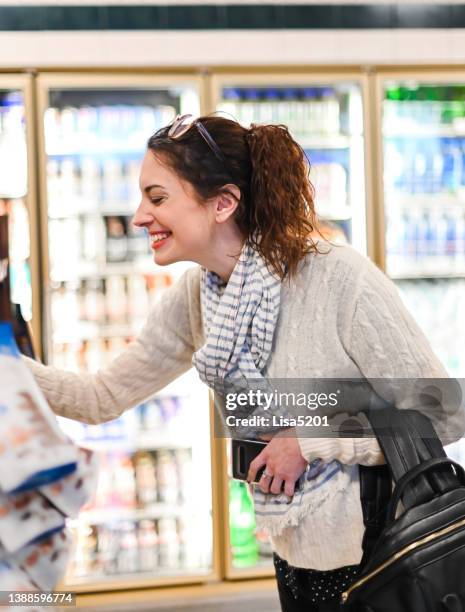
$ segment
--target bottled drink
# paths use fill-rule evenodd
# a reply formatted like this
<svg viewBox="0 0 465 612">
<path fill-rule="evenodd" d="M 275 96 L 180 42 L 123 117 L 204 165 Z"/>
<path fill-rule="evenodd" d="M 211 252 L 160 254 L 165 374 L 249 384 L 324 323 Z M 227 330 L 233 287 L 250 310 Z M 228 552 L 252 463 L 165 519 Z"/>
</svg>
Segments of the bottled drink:
<svg viewBox="0 0 465 612">
<path fill-rule="evenodd" d="M 260 121 L 263 123 L 278 123 L 278 115 L 279 95 L 278 90 L 274 88 L 268 88 L 264 93 L 265 98 L 261 104 L 261 116 Z"/>
<path fill-rule="evenodd" d="M 79 283 L 78 281 L 68 281 L 65 285 L 63 296 L 63 317 L 60 321 L 56 321 L 56 323 L 61 323 L 65 329 L 69 332 L 75 331 L 79 317 L 79 299 L 78 295 Z"/>
<path fill-rule="evenodd" d="M 443 141 L 443 146 L 442 148 L 444 164 L 443 171 L 443 184 L 445 191 L 452 193 L 456 193 L 460 187 L 462 175 L 462 153 L 459 144 L 453 139 L 445 138 Z"/>
<path fill-rule="evenodd" d="M 139 182 L 139 171 L 140 163 L 139 159 L 136 160 L 132 159 L 126 162 L 126 168 L 125 172 L 128 190 L 127 199 L 130 210 L 135 210 L 138 204 L 140 199 Z"/>
<path fill-rule="evenodd" d="M 121 454 L 115 461 L 116 470 L 114 473 L 114 479 L 115 493 L 118 501 L 118 505 L 132 508 L 136 506 L 136 485 L 133 465 L 129 456 L 125 454 Z"/>
<path fill-rule="evenodd" d="M 231 87 L 227 87 L 223 89 L 222 96 L 222 100 L 220 110 L 230 115 L 238 121 L 241 122 L 238 112 L 238 102 L 240 102 L 240 97 L 237 90 Z"/>
<path fill-rule="evenodd" d="M 121 524 L 120 539 L 120 546 L 117 558 L 117 567 L 119 573 L 127 573 L 136 572 L 138 569 L 138 544 L 135 524 L 128 521 Z"/>
<path fill-rule="evenodd" d="M 134 468 L 135 472 L 138 507 L 144 507 L 149 506 L 157 501 L 157 483 L 155 469 L 155 463 L 153 455 L 147 452 L 139 452 L 134 457 Z"/>
<path fill-rule="evenodd" d="M 145 229 L 137 228 L 133 225 L 131 217 L 128 217 L 126 222 L 128 243 L 128 258 L 133 260 L 147 255 L 150 248 L 150 243 L 148 239 L 147 231 Z"/>
<path fill-rule="evenodd" d="M 158 553 L 159 541 L 154 520 L 143 520 L 139 522 L 138 529 L 139 562 L 139 571 L 152 571 L 158 566 Z"/>
<path fill-rule="evenodd" d="M 465 212 L 461 208 L 457 208 L 454 212 L 453 218 L 455 227 L 455 234 L 454 257 L 455 264 L 457 267 L 461 267 L 465 265 Z"/>
<path fill-rule="evenodd" d="M 258 90 L 254 88 L 249 88 L 242 91 L 241 113 L 241 122 L 245 127 L 249 127 L 251 123 L 259 121 L 260 111 L 260 103 Z"/>
<path fill-rule="evenodd" d="M 103 282 L 99 279 L 91 279 L 93 278 L 87 280 L 84 291 L 84 307 L 85 319 L 91 322 L 99 323 L 103 323 L 105 318 L 105 300 Z"/>
<path fill-rule="evenodd" d="M 162 409 L 160 404 L 155 397 L 154 399 L 148 401 L 140 407 L 140 412 L 141 428 L 145 431 L 159 432 L 164 424 Z"/>
<path fill-rule="evenodd" d="M 447 245 L 448 223 L 445 213 L 437 210 L 433 212 L 431 221 L 433 230 L 433 238 L 431 254 L 435 256 L 437 262 L 443 265 L 444 260 L 447 255 Z"/>
<path fill-rule="evenodd" d="M 82 344 L 83 348 L 82 348 L 84 355 L 83 359 L 85 371 L 89 372 L 94 373 L 98 371 L 103 365 L 104 354 L 102 349 L 103 349 L 100 339 L 93 339 L 91 340 L 84 340 Z"/>
<path fill-rule="evenodd" d="M 103 189 L 102 196 L 104 206 L 112 208 L 119 204 L 124 199 L 125 183 L 124 169 L 121 160 L 117 158 L 108 158 L 104 160 L 103 166 L 102 189 Z"/>
<path fill-rule="evenodd" d="M 327 87 L 322 89 L 321 95 L 322 97 L 322 118 L 325 132 L 329 134 L 337 134 L 341 131 L 340 120 L 340 109 L 339 102 L 337 98 L 335 90 L 329 87 Z"/>
<path fill-rule="evenodd" d="M 105 295 L 106 313 L 107 319 L 110 324 L 120 324 L 125 322 L 127 318 L 128 307 L 125 280 L 124 276 L 112 275 L 107 277 L 105 283 Z"/>
<path fill-rule="evenodd" d="M 159 561 L 161 566 L 169 568 L 178 568 L 180 564 L 180 540 L 177 526 L 176 519 L 172 517 L 167 517 L 158 519 L 159 549 Z"/>
<path fill-rule="evenodd" d="M 110 216 L 105 217 L 106 227 L 106 254 L 108 262 L 122 262 L 127 258 L 128 250 L 128 242 L 125 222 L 125 218 L 122 216 Z"/>
<path fill-rule="evenodd" d="M 249 494 L 245 483 L 234 480 L 230 480 L 229 487 L 229 509 L 230 539 L 233 562 L 235 567 L 249 567 L 255 565 L 258 559 L 258 547 L 255 535 L 255 528 L 256 526 L 252 500 Z"/>
<path fill-rule="evenodd" d="M 180 565 L 186 568 L 195 567 L 196 563 L 196 559 L 195 548 L 194 550 L 190 541 L 190 536 L 187 522 L 185 518 L 179 517 L 177 521 L 177 530 L 179 535 L 180 549 Z"/>
<path fill-rule="evenodd" d="M 187 503 L 192 500 L 195 493 L 195 478 L 193 468 L 191 451 L 187 449 L 178 449 L 176 452 L 176 461 L 178 474 L 179 490 L 180 496 L 183 502 Z"/>
<path fill-rule="evenodd" d="M 156 479 L 157 477 L 159 498 L 161 502 L 169 504 L 175 504 L 178 502 L 179 492 L 179 487 L 178 474 L 174 457 L 172 452 L 168 450 L 159 450 L 157 453 Z"/>
<path fill-rule="evenodd" d="M 117 567 L 116 563 L 119 545 L 119 535 L 112 526 L 100 525 L 98 529 L 98 569 L 104 574 L 112 574 L 117 571 Z"/>
<path fill-rule="evenodd" d="M 432 186 L 431 191 L 434 193 L 439 193 L 444 190 L 442 181 L 443 177 L 444 167 L 444 160 L 440 148 L 436 145 L 434 148 L 432 163 Z"/>
<path fill-rule="evenodd" d="M 302 119 L 301 128 L 300 132 L 304 135 L 307 135 L 315 131 L 315 127 L 313 115 L 313 104 L 316 96 L 314 88 L 305 87 L 302 91 Z"/>
<path fill-rule="evenodd" d="M 132 275 L 127 278 L 128 292 L 128 304 L 129 314 L 128 318 L 130 322 L 136 322 L 140 320 L 145 320 L 147 316 L 149 308 L 149 300 L 145 281 L 143 277 L 135 275 Z"/>
<path fill-rule="evenodd" d="M 91 574 L 96 566 L 98 542 L 97 537 L 97 527 L 94 525 L 89 525 L 84 523 L 79 525 L 77 531 L 77 539 L 75 563 L 75 571 L 77 576 L 85 576 Z"/>
<path fill-rule="evenodd" d="M 108 453 L 101 453 L 100 458 L 98 477 L 98 484 L 95 497 L 95 507 L 102 509 L 111 506 L 113 494 L 113 466 Z M 87 427 L 85 442 L 89 433 L 89 429 Z"/>
</svg>

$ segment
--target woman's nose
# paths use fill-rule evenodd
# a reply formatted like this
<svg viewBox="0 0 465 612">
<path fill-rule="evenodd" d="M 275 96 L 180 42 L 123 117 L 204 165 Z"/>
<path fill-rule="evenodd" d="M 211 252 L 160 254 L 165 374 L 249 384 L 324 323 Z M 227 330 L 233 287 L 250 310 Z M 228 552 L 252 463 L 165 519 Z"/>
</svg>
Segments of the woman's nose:
<svg viewBox="0 0 465 612">
<path fill-rule="evenodd" d="M 151 223 L 153 219 L 152 215 L 145 209 L 142 202 L 137 209 L 134 215 L 132 222 L 135 227 L 144 227 Z"/>
</svg>

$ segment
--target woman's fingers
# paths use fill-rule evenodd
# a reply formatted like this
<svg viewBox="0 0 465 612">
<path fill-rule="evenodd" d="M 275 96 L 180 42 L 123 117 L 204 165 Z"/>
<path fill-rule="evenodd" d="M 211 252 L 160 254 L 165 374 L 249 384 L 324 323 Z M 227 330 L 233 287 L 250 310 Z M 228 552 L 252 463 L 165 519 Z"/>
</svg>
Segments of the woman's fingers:
<svg viewBox="0 0 465 612">
<path fill-rule="evenodd" d="M 267 493 L 272 492 L 270 488 L 270 486 L 274 480 L 273 476 L 270 474 L 265 470 L 262 475 L 259 481 L 258 485 L 261 490 L 263 493 Z"/>
<path fill-rule="evenodd" d="M 247 482 L 255 482 L 257 472 L 261 468 L 266 465 L 267 459 L 266 448 L 250 463 L 249 470 L 247 476 Z"/>
<path fill-rule="evenodd" d="M 283 479 L 277 476 L 274 476 L 270 488 L 270 492 L 274 494 L 280 494 L 282 491 Z"/>
<path fill-rule="evenodd" d="M 293 497 L 295 490 L 295 481 L 293 480 L 287 480 L 285 483 L 284 489 L 284 493 L 289 497 Z"/>
</svg>

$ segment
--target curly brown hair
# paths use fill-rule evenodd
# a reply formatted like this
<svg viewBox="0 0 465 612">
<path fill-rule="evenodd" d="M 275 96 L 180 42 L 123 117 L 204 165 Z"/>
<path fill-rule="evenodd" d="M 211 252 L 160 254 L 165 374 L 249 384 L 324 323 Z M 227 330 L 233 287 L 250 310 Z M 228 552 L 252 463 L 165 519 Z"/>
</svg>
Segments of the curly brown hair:
<svg viewBox="0 0 465 612">
<path fill-rule="evenodd" d="M 198 130 L 191 128 L 177 140 L 168 137 L 170 125 L 159 130 L 148 140 L 148 148 L 157 154 L 162 154 L 163 158 L 178 175 L 192 185 L 200 200 L 207 200 L 220 194 L 227 184 L 235 184 L 240 190 L 241 195 L 234 218 L 240 230 L 280 279 L 296 274 L 299 263 L 307 253 L 319 251 L 311 235 L 318 229 L 314 203 L 314 189 L 309 179 L 310 165 L 303 150 L 291 136 L 286 125 L 251 125 L 249 130 L 235 121 L 217 116 L 205 116 L 198 119 L 206 129 L 225 157 L 224 164 L 211 150 Z"/>
</svg>

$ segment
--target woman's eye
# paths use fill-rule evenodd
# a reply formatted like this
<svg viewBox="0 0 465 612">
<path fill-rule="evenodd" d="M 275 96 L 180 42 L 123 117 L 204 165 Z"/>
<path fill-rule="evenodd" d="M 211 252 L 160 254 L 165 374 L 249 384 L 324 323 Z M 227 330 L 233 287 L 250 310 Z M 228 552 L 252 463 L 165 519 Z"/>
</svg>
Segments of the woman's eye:
<svg viewBox="0 0 465 612">
<path fill-rule="evenodd" d="M 156 205 L 160 204 L 164 199 L 163 197 L 159 197 L 157 198 L 151 198 L 151 202 Z"/>
</svg>

